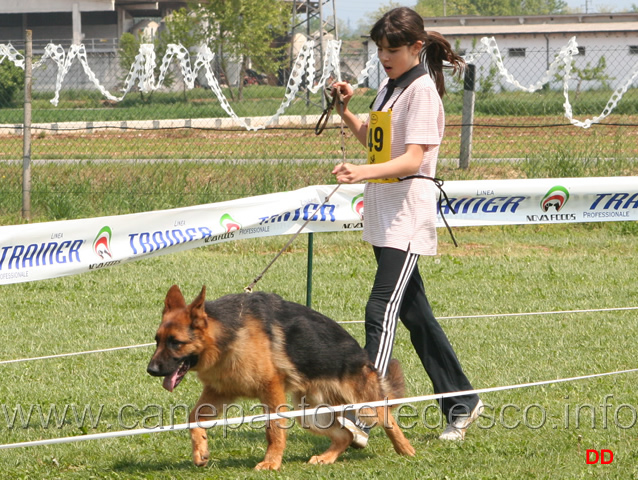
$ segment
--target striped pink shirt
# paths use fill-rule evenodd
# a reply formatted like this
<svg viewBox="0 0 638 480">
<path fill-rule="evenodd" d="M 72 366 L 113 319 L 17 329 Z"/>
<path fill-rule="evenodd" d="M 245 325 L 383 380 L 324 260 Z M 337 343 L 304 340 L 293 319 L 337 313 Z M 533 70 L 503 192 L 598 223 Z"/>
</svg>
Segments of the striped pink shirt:
<svg viewBox="0 0 638 480">
<path fill-rule="evenodd" d="M 438 197 L 438 190 L 431 180 L 418 178 L 392 183 L 367 183 L 364 190 L 364 226 L 363 239 L 375 246 L 394 248 L 422 255 L 433 255 L 437 254 L 436 204 Z M 383 108 L 384 112 L 392 105 L 392 132 L 391 157 L 395 158 L 405 153 L 407 144 L 419 144 L 432 146 L 424 153 L 422 162 L 417 174 L 431 177 L 435 177 L 439 148 L 443 137 L 445 120 L 443 106 L 435 85 L 430 76 L 426 74 L 416 79 L 407 88 L 396 88 L 392 95 Z M 373 109 L 377 109 L 385 93 L 386 82 L 381 87 Z"/>
</svg>

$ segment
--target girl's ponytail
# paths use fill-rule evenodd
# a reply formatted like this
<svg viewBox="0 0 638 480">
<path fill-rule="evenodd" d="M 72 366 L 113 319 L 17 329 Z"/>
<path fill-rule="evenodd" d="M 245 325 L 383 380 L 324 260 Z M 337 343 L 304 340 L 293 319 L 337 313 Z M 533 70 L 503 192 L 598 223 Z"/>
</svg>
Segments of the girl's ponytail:
<svg viewBox="0 0 638 480">
<path fill-rule="evenodd" d="M 430 75 L 434 81 L 438 92 L 441 98 L 445 94 L 446 90 L 445 86 L 444 69 L 452 69 L 452 75 L 459 74 L 463 72 L 465 65 L 464 59 L 454 52 L 449 42 L 440 33 L 431 31 L 429 32 L 424 32 L 424 47 L 421 52 L 420 57 L 422 62 L 425 61 Z"/>
</svg>

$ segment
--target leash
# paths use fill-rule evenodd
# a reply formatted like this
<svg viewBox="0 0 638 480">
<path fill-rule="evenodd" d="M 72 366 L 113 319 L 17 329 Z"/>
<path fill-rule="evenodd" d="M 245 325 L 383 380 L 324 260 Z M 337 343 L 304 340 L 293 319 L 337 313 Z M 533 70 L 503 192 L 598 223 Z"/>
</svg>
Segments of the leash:
<svg viewBox="0 0 638 480">
<path fill-rule="evenodd" d="M 327 104 L 315 127 L 315 134 L 319 135 L 324 131 L 332 111 L 338 102 L 341 114 L 340 129 L 342 160 L 342 164 L 346 162 L 345 136 L 343 115 L 344 111 L 344 103 L 342 95 L 340 91 L 336 90 L 334 96 L 330 94 L 330 89 L 324 89 L 324 94 Z M 303 224 L 258 276 L 254 278 L 250 284 L 244 288 L 244 292 L 251 293 L 256 285 L 275 262 L 294 241 L 317 213 L 325 206 L 333 195 L 339 188 L 342 184 L 338 184 L 326 198 L 322 204 L 318 206 Z M 401 181 L 414 178 L 422 178 L 427 179 L 433 182 L 440 192 L 438 201 L 439 209 L 442 219 L 452 239 L 455 246 L 459 246 L 448 223 L 443 213 L 442 206 L 443 196 L 453 214 L 457 214 L 456 213 L 446 193 L 442 188 L 444 181 L 438 178 L 421 175 L 414 175 L 398 179 Z"/>
<path fill-rule="evenodd" d="M 423 175 L 410 175 L 410 176 L 399 178 L 399 181 L 404 181 L 404 180 L 420 178 L 429 180 L 433 182 L 435 186 L 439 189 L 439 195 L 438 202 L 439 212 L 444 223 L 454 243 L 455 247 L 458 247 L 458 244 L 453 234 L 452 230 L 447 221 L 443 212 L 443 197 L 447 205 L 455 216 L 456 212 L 446 193 L 443 189 L 444 180 L 440 178 L 435 177 L 431 177 Z"/>
<path fill-rule="evenodd" d="M 335 95 L 331 96 L 328 89 L 324 89 L 324 95 L 327 101 L 327 106 L 324 110 L 315 128 L 315 134 L 318 135 L 322 133 L 326 126 L 331 113 L 338 101 L 341 113 L 340 132 L 341 140 L 342 164 L 346 162 L 346 158 L 345 137 L 343 115 L 344 111 L 344 102 L 341 93 L 337 90 Z M 330 194 L 326 196 L 323 203 L 317 207 L 294 235 L 290 239 L 258 276 L 254 278 L 252 282 L 244 288 L 244 293 L 252 293 L 253 289 L 258 282 L 275 262 L 294 241 L 313 218 L 328 202 L 335 192 L 340 188 L 341 184 L 337 184 Z"/>
</svg>

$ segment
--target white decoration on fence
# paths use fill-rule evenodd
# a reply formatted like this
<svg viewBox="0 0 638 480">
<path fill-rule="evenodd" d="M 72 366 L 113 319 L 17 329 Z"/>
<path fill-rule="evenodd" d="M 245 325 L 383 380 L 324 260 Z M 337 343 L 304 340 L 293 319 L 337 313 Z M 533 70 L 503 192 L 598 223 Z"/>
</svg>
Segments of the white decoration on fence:
<svg viewBox="0 0 638 480">
<path fill-rule="evenodd" d="M 118 102 L 122 100 L 136 84 L 142 93 L 149 93 L 161 87 L 172 59 L 177 55 L 186 87 L 190 89 L 194 88 L 195 79 L 199 70 L 203 68 L 210 87 L 215 94 L 224 110 L 243 127 L 249 130 L 262 129 L 276 122 L 289 106 L 303 85 L 304 75 L 306 76 L 306 88 L 313 93 L 327 85 L 331 78 L 340 79 L 340 55 L 341 41 L 329 40 L 326 45 L 322 75 L 319 82 L 315 85 L 315 76 L 314 41 L 309 40 L 303 46 L 296 59 L 287 85 L 284 99 L 276 113 L 261 126 L 249 126 L 242 118 L 238 117 L 225 97 L 212 68 L 214 55 L 206 45 L 201 46 L 195 62 L 195 68 L 191 68 L 189 52 L 184 46 L 173 44 L 168 45 L 160 69 L 160 74 L 156 83 L 154 73 L 156 57 L 153 44 L 142 44 L 124 82 L 123 95 L 116 97 L 103 87 L 89 66 L 84 45 L 72 45 L 66 55 L 63 46 L 50 44 L 46 46 L 44 55 L 38 62 L 34 63 L 33 68 L 39 68 L 49 59 L 56 63 L 58 67 L 55 96 L 50 102 L 57 106 L 64 79 L 68 73 L 74 60 L 79 59 L 86 74 L 90 80 L 107 99 Z M 17 67 L 24 68 L 24 57 L 10 45 L 0 45 L 0 62 L 8 57 Z"/>
<path fill-rule="evenodd" d="M 369 76 L 372 70 L 376 68 L 379 61 L 376 52 L 371 54 L 365 66 L 358 76 L 357 79 L 357 84 L 353 85 L 353 88 L 358 88 Z"/>
<path fill-rule="evenodd" d="M 605 107 L 600 115 L 591 119 L 587 119 L 582 122 L 573 118 L 571 105 L 569 101 L 567 82 L 569 73 L 571 72 L 571 64 L 568 68 L 564 81 L 563 90 L 566 101 L 564 105 L 565 109 L 565 115 L 573 125 L 583 128 L 588 128 L 593 124 L 598 123 L 610 114 L 614 110 L 618 103 L 629 88 L 638 77 L 638 62 L 632 72 L 621 86 L 617 88 L 611 96 Z"/>
<path fill-rule="evenodd" d="M 315 85 L 314 41 L 308 40 L 303 46 L 294 63 L 286 88 L 284 98 L 276 113 L 260 126 L 249 126 L 244 119 L 238 117 L 225 97 L 212 68 L 214 55 L 206 45 L 201 46 L 197 55 L 194 68 L 191 68 L 190 55 L 186 48 L 177 44 L 168 45 L 160 69 L 159 79 L 155 82 L 156 55 L 152 44 L 142 44 L 125 80 L 121 96 L 115 97 L 103 87 L 89 66 L 84 45 L 71 45 L 67 55 L 61 45 L 47 44 L 43 57 L 33 65 L 33 69 L 41 67 L 49 58 L 58 65 L 55 96 L 50 102 L 57 106 L 63 82 L 74 60 L 78 58 L 87 76 L 107 99 L 119 102 L 137 85 L 142 93 L 151 93 L 162 86 L 173 57 L 177 56 L 186 87 L 192 90 L 198 72 L 203 68 L 210 87 L 215 94 L 224 110 L 243 127 L 249 130 L 258 130 L 273 124 L 284 113 L 303 85 L 304 74 L 306 78 L 306 88 L 314 94 L 321 88 L 328 86 L 331 79 L 341 80 L 340 57 L 341 41 L 329 40 L 326 44 L 322 75 Z M 464 57 L 470 64 L 481 55 L 488 54 L 497 67 L 500 75 L 510 84 L 520 90 L 531 93 L 536 91 L 553 80 L 563 67 L 563 87 L 565 116 L 573 125 L 583 128 L 588 128 L 611 114 L 623 96 L 638 77 L 638 64 L 620 87 L 614 91 L 601 115 L 582 121 L 573 118 L 572 107 L 569 100 L 569 83 L 573 56 L 578 53 L 576 38 L 572 37 L 559 53 L 538 82 L 527 87 L 520 84 L 506 68 L 494 37 L 482 37 L 478 48 Z M 24 68 L 25 57 L 10 44 L 0 44 L 0 64 L 7 58 L 20 68 Z M 357 78 L 356 88 L 363 83 L 378 63 L 378 57 L 373 53 Z"/>
<path fill-rule="evenodd" d="M 218 99 L 223 109 L 244 128 L 251 130 L 262 129 L 274 123 L 288 107 L 302 86 L 304 74 L 306 74 L 308 90 L 315 93 L 328 82 L 333 74 L 340 79 L 339 54 L 342 42 L 331 40 L 326 43 L 326 51 L 322 75 L 318 84 L 314 85 L 314 41 L 306 41 L 294 64 L 286 89 L 285 97 L 276 113 L 261 126 L 248 125 L 245 120 L 237 116 L 224 94 L 214 73 L 212 65 L 215 56 L 206 45 L 201 46 L 195 62 L 195 68 L 191 69 L 189 52 L 181 45 L 171 44 L 167 46 L 167 51 L 163 58 L 157 83 L 155 78 L 156 57 L 153 44 L 142 44 L 124 82 L 123 95 L 119 97 L 112 96 L 100 83 L 88 65 L 84 45 L 72 45 L 67 56 L 61 46 L 47 45 L 44 57 L 34 67 L 42 65 L 49 58 L 58 64 L 58 71 L 55 96 L 51 101 L 54 105 L 58 104 L 62 83 L 76 57 L 79 58 L 85 72 L 89 78 L 105 97 L 113 101 L 121 101 L 136 84 L 142 93 L 150 93 L 161 87 L 170 64 L 174 56 L 178 58 L 186 87 L 190 89 L 194 88 L 195 79 L 199 70 L 204 68 L 206 80 Z"/>
<path fill-rule="evenodd" d="M 472 63 L 478 55 L 488 53 L 497 67 L 501 76 L 508 82 L 520 90 L 531 93 L 541 89 L 546 84 L 553 80 L 563 64 L 567 68 L 571 68 L 571 62 L 573 55 L 578 53 L 577 43 L 575 37 L 571 38 L 566 46 L 562 47 L 559 53 L 551 64 L 549 68 L 538 82 L 533 85 L 526 87 L 519 83 L 506 68 L 494 37 L 483 37 L 480 41 L 481 46 L 478 50 L 467 55 L 466 60 L 468 63 Z"/>
<path fill-rule="evenodd" d="M 465 57 L 467 62 L 471 63 L 479 56 L 485 53 L 489 54 L 492 60 L 496 65 L 501 76 L 509 83 L 519 89 L 530 93 L 539 90 L 545 84 L 553 80 L 562 66 L 564 68 L 563 85 L 565 116 L 573 125 L 583 128 L 588 128 L 604 119 L 613 111 L 622 97 L 638 76 L 638 63 L 622 86 L 615 90 L 603 111 L 600 115 L 582 122 L 573 118 L 572 107 L 569 100 L 569 88 L 568 84 L 571 74 L 573 56 L 578 54 L 578 49 L 576 37 L 572 37 L 566 46 L 562 47 L 547 71 L 537 83 L 528 87 L 521 85 L 508 71 L 505 67 L 498 47 L 494 37 L 483 37 L 480 41 L 480 46 L 475 52 L 471 52 Z"/>
<path fill-rule="evenodd" d="M 214 56 L 207 47 L 203 46 L 196 59 L 196 68 L 194 72 L 190 66 L 190 58 L 185 48 L 180 45 L 171 44 L 167 46 L 167 51 L 160 69 L 159 80 L 155 83 L 154 72 L 156 58 L 153 46 L 146 44 L 140 45 L 140 49 L 130 69 L 124 82 L 123 94 L 119 97 L 113 95 L 105 88 L 101 84 L 88 64 L 87 54 L 84 45 L 72 45 L 67 55 L 61 45 L 48 44 L 45 48 L 45 52 L 42 58 L 33 65 L 34 69 L 43 66 L 46 60 L 50 59 L 58 65 L 55 96 L 50 102 L 57 106 L 59 102 L 59 96 L 63 81 L 69 71 L 74 60 L 78 58 L 88 78 L 108 100 L 119 102 L 130 92 L 137 82 L 140 92 L 149 93 L 160 88 L 163 83 L 171 60 L 176 54 L 180 63 L 186 85 L 192 89 L 194 85 L 194 78 L 198 70 L 203 64 L 212 62 Z"/>
<path fill-rule="evenodd" d="M 264 125 L 256 126 L 249 125 L 235 113 L 225 97 L 219 84 L 211 69 L 206 68 L 206 78 L 211 88 L 217 97 L 225 111 L 243 127 L 248 130 L 259 130 L 275 123 L 288 107 L 299 91 L 303 83 L 303 77 L 306 73 L 306 87 L 310 92 L 314 93 L 328 84 L 330 78 L 333 74 L 340 79 L 339 53 L 341 46 L 341 41 L 331 40 L 326 43 L 326 52 L 321 80 L 315 84 L 314 80 L 315 74 L 314 41 L 310 40 L 304 44 L 295 61 L 286 87 L 284 98 L 276 113 L 267 120 Z"/>
<path fill-rule="evenodd" d="M 0 44 L 0 64 L 7 58 L 13 62 L 17 67 L 24 69 L 24 56 L 17 51 L 11 44 Z"/>
</svg>

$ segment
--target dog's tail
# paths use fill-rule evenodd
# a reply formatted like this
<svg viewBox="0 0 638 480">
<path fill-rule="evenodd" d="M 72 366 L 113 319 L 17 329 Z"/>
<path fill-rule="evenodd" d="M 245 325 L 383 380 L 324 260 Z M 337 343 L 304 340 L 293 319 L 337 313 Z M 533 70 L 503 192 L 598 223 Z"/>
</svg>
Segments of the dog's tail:
<svg viewBox="0 0 638 480">
<path fill-rule="evenodd" d="M 387 373 L 385 377 L 385 388 L 388 398 L 401 398 L 405 396 L 405 384 L 403 372 L 399 361 L 395 359 L 391 359 L 389 363 Z"/>
</svg>

